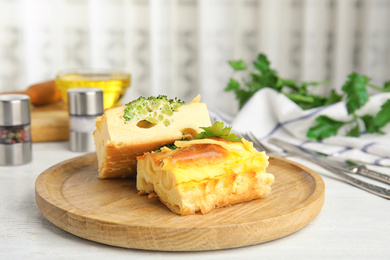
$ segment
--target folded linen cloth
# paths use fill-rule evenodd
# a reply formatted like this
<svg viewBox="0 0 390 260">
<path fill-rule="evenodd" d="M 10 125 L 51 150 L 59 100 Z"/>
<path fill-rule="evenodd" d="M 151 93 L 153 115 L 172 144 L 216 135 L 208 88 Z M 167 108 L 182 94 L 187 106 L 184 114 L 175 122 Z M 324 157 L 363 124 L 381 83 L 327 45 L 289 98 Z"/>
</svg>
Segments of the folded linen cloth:
<svg viewBox="0 0 390 260">
<path fill-rule="evenodd" d="M 275 137 L 302 147 L 314 150 L 333 157 L 344 160 L 359 161 L 363 163 L 389 167 L 390 165 L 390 123 L 381 129 L 386 133 L 384 135 L 363 133 L 360 137 L 349 137 L 341 135 L 330 137 L 318 142 L 314 140 L 307 138 L 306 134 L 310 127 L 316 125 L 315 119 L 320 115 L 326 115 L 336 120 L 342 121 L 346 121 L 352 118 L 347 112 L 344 100 L 331 105 L 307 110 L 303 110 L 286 96 L 277 92 L 272 89 L 265 88 L 257 92 L 245 105 L 236 116 L 232 118 L 217 111 L 210 109 L 210 114 L 214 120 L 223 121 L 225 124 L 233 126 L 233 132 L 240 133 L 252 132 L 267 148 L 277 151 L 281 151 L 281 149 L 266 142 L 270 137 Z M 369 114 L 374 115 L 379 111 L 381 106 L 386 100 L 390 99 L 390 93 L 381 93 L 370 97 L 369 102 L 356 113 L 360 115 Z M 365 129 L 362 124 L 361 129 Z"/>
</svg>

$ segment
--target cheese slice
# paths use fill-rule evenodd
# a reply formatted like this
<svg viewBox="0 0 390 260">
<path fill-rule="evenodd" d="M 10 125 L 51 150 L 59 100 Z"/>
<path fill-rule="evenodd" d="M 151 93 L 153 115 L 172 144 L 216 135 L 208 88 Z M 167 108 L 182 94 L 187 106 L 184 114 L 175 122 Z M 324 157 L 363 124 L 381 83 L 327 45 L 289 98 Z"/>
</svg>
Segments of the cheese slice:
<svg viewBox="0 0 390 260">
<path fill-rule="evenodd" d="M 222 207 L 241 202 L 262 198 L 271 191 L 271 184 L 274 180 L 274 176 L 266 171 L 268 164 L 268 156 L 263 152 L 259 152 L 253 148 L 253 144 L 244 139 L 240 142 L 230 142 L 220 138 L 208 138 L 206 139 L 174 142 L 180 149 L 172 150 L 164 148 L 159 152 L 146 153 L 145 155 L 137 157 L 138 161 L 137 168 L 137 188 L 140 195 L 148 193 L 150 197 L 157 196 L 172 211 L 181 215 L 194 214 L 199 211 L 204 214 L 209 212 L 217 207 Z"/>
<path fill-rule="evenodd" d="M 201 127 L 207 127 L 211 125 L 210 119 L 206 104 L 199 102 L 199 96 L 191 102 L 183 104 L 168 118 L 171 122 L 169 125 L 159 122 L 150 127 L 143 126 L 141 121 L 135 120 L 125 121 L 124 116 L 124 112 L 125 106 L 106 109 L 101 117 L 96 118 L 96 129 L 94 132 L 94 138 L 98 160 L 99 172 L 99 178 L 123 178 L 136 176 L 136 167 L 137 161 L 136 157 L 150 151 L 155 150 L 164 145 L 171 144 L 175 141 L 184 137 L 193 136 L 202 131 Z"/>
</svg>

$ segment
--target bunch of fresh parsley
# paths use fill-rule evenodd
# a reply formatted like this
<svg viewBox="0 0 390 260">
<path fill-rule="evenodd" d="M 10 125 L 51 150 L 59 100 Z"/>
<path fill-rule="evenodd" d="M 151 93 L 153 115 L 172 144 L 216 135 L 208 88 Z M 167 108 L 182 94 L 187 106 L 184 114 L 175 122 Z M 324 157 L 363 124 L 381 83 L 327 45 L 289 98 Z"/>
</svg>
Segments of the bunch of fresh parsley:
<svg viewBox="0 0 390 260">
<path fill-rule="evenodd" d="M 240 108 L 259 90 L 265 88 L 271 88 L 285 95 L 304 109 L 308 109 L 330 104 L 335 103 L 341 100 L 342 96 L 337 94 L 335 91 L 332 91 L 329 97 L 320 96 L 314 94 L 310 91 L 309 86 L 316 86 L 330 83 L 328 82 L 301 82 L 289 79 L 285 79 L 279 76 L 277 72 L 270 67 L 270 62 L 264 54 L 259 54 L 253 64 L 255 70 L 250 72 L 245 62 L 241 60 L 235 61 L 229 61 L 230 66 L 236 71 L 247 70 L 249 73 L 249 79 L 244 79 L 243 82 L 231 78 L 225 90 L 235 92 L 237 100 L 238 99 Z"/>
<path fill-rule="evenodd" d="M 386 82 L 383 87 L 376 86 L 370 83 L 370 78 L 366 76 L 355 73 L 351 73 L 342 88 L 343 93 L 341 95 L 332 90 L 329 96 L 322 96 L 314 94 L 309 87 L 327 84 L 330 82 L 302 82 L 280 77 L 277 72 L 270 67 L 270 63 L 265 54 L 259 54 L 257 58 L 253 63 L 254 71 L 249 71 L 248 67 L 245 62 L 241 60 L 235 61 L 229 61 L 230 66 L 236 71 L 248 71 L 249 78 L 239 81 L 231 78 L 225 90 L 234 92 L 239 103 L 240 108 L 259 90 L 263 88 L 271 88 L 285 95 L 293 101 L 303 109 L 308 109 L 332 104 L 345 99 L 348 113 L 353 116 L 353 119 L 348 121 L 338 121 L 326 116 L 320 116 L 316 118 L 316 125 L 310 128 L 307 133 L 307 137 L 317 140 L 320 140 L 338 134 L 341 127 L 346 126 L 347 129 L 346 136 L 360 136 L 363 132 L 360 128 L 360 121 L 364 124 L 366 133 L 376 133 L 383 134 L 382 128 L 390 122 L 390 100 L 387 100 L 382 106 L 380 111 L 375 115 L 371 115 L 357 116 L 356 111 L 364 106 L 369 99 L 370 95 L 367 90 L 367 86 L 382 92 L 390 92 L 390 81 Z"/>
</svg>

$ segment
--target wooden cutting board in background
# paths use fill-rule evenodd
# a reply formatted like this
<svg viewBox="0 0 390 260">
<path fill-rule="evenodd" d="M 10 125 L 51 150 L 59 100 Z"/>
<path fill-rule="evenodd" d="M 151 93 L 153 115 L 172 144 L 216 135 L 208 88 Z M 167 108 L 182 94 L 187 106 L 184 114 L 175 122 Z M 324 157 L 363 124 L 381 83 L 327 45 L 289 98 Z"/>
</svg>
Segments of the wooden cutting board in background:
<svg viewBox="0 0 390 260">
<path fill-rule="evenodd" d="M 64 102 L 59 102 L 52 104 L 43 106 L 39 106 L 31 108 L 31 132 L 32 142 L 36 143 L 37 142 L 65 141 L 69 139 L 69 119 L 67 107 Z"/>
</svg>

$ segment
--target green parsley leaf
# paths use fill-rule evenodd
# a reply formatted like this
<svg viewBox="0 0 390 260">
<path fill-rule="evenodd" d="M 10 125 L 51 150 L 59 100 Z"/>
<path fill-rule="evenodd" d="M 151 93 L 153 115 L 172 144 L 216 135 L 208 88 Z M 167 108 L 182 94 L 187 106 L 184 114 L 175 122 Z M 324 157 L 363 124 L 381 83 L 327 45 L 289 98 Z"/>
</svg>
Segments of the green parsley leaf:
<svg viewBox="0 0 390 260">
<path fill-rule="evenodd" d="M 383 90 L 385 92 L 390 92 L 390 81 L 386 81 L 388 82 L 385 82 Z"/>
<path fill-rule="evenodd" d="M 317 140 L 321 140 L 327 138 L 331 136 L 337 135 L 338 131 L 345 123 L 345 122 L 335 120 L 327 116 L 323 115 L 316 117 L 316 119 L 317 125 L 314 126 L 309 129 L 307 133 L 307 137 L 313 139 Z"/>
<path fill-rule="evenodd" d="M 240 83 L 236 81 L 233 79 L 231 79 L 226 89 L 224 90 L 229 91 L 234 91 L 236 96 L 239 101 L 239 104 L 240 110 L 244 105 L 253 95 L 257 90 L 255 89 L 244 89 L 240 87 Z"/>
<path fill-rule="evenodd" d="M 233 79 L 230 79 L 228 86 L 226 88 L 227 91 L 231 91 L 231 90 L 235 91 L 240 89 L 240 83 L 237 81 Z"/>
<path fill-rule="evenodd" d="M 374 119 L 374 122 L 376 126 L 382 127 L 386 125 L 386 124 L 390 122 L 390 100 L 387 100 L 381 107 L 381 109 L 377 114 Z"/>
<path fill-rule="evenodd" d="M 350 130 L 347 132 L 347 136 L 354 137 L 359 137 L 360 135 L 360 129 L 359 124 L 356 123 L 355 127 L 354 127 Z"/>
<path fill-rule="evenodd" d="M 230 66 L 236 71 L 242 70 L 246 70 L 247 68 L 247 67 L 246 63 L 242 60 L 237 60 L 239 61 L 229 61 Z"/>
<path fill-rule="evenodd" d="M 358 109 L 365 105 L 369 98 L 369 94 L 367 93 L 366 86 L 370 80 L 371 79 L 363 75 L 360 75 L 356 73 L 352 73 L 348 76 L 349 80 L 343 85 L 342 89 L 347 95 L 346 105 L 348 113 L 351 114 L 353 113 Z"/>
<path fill-rule="evenodd" d="M 269 71 L 270 69 L 270 62 L 264 54 L 259 54 L 256 61 L 254 61 L 254 67 L 259 71 L 263 73 Z"/>
<path fill-rule="evenodd" d="M 230 133 L 232 127 L 224 127 L 224 126 L 223 122 L 216 121 L 212 126 L 208 127 L 199 127 L 204 130 L 204 131 L 198 134 L 193 138 L 196 139 L 201 139 L 211 137 L 219 137 L 232 142 L 241 142 L 241 138 L 238 138 L 237 134 Z"/>
<path fill-rule="evenodd" d="M 365 115 L 361 117 L 359 117 L 363 120 L 365 127 L 367 133 L 378 133 L 383 134 L 383 132 L 381 131 L 379 126 L 375 124 L 374 117 L 375 116 L 369 115 Z"/>
<path fill-rule="evenodd" d="M 279 79 L 277 74 L 276 72 L 272 70 L 267 70 L 269 71 L 266 71 L 261 74 L 254 74 L 256 73 L 251 74 L 252 78 L 254 82 L 258 82 L 259 85 L 260 83 L 261 88 L 266 87 L 274 88 L 275 89 L 279 91 L 280 91 L 282 86 L 280 86 L 277 84 Z"/>
<path fill-rule="evenodd" d="M 338 93 L 334 90 L 332 90 L 329 97 L 325 100 L 324 105 L 328 105 L 336 103 L 342 100 L 342 95 L 336 94 Z"/>
<path fill-rule="evenodd" d="M 252 92 L 254 93 L 259 90 L 263 88 L 264 86 L 259 82 L 256 81 L 253 81 L 246 83 L 247 88 L 248 86 L 248 92 Z"/>
</svg>

